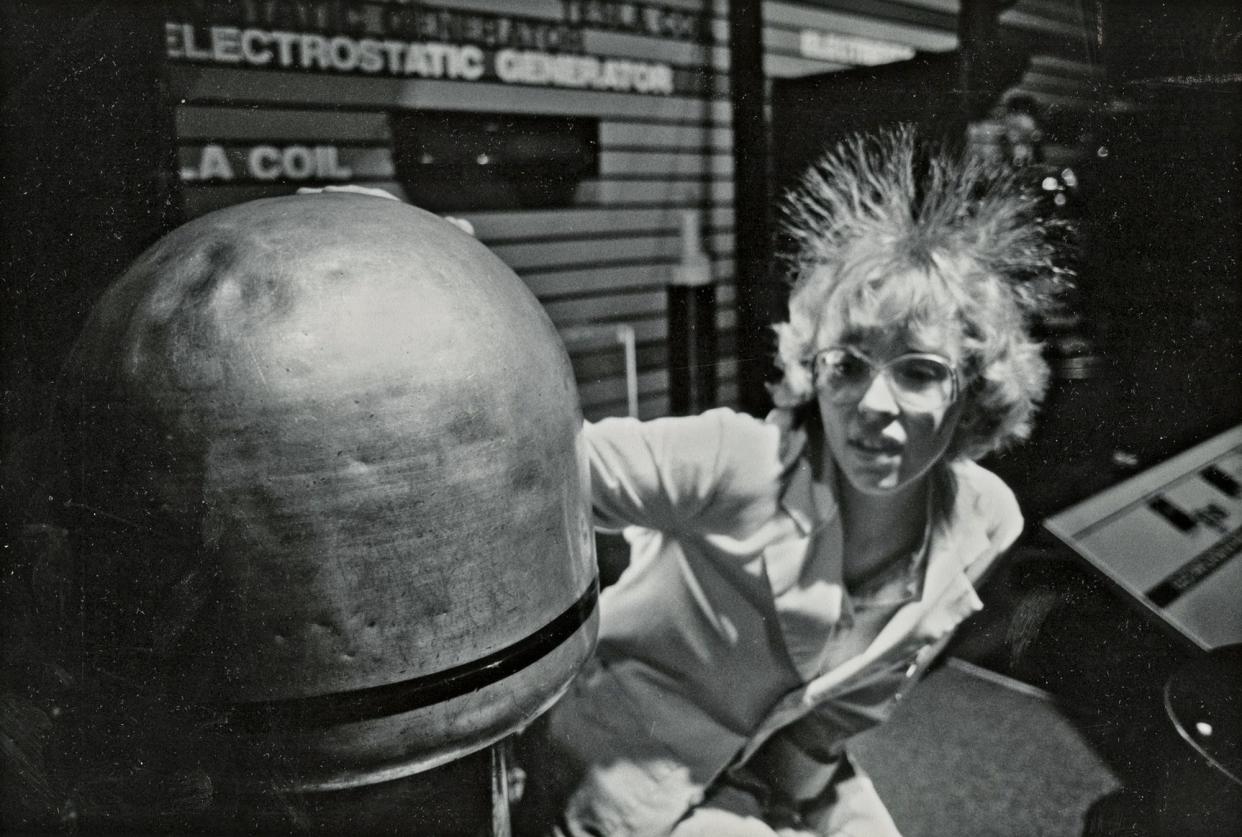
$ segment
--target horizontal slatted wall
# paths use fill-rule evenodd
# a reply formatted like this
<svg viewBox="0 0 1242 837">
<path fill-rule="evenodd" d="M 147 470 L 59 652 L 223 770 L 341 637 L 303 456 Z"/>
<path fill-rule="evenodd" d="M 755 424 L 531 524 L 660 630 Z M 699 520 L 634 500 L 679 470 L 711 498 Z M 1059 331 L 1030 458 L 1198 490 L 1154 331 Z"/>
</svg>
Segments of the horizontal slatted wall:
<svg viewBox="0 0 1242 837">
<path fill-rule="evenodd" d="M 617 323 L 631 326 L 637 342 L 639 414 L 648 417 L 668 413 L 666 284 L 679 257 L 683 210 L 698 210 L 717 288 L 720 357 L 717 365 L 720 402 L 735 403 L 732 139 L 727 80 L 727 28 L 723 6 L 691 0 L 664 0 L 642 6 L 703 13 L 710 38 L 699 42 L 626 31 L 606 23 L 579 25 L 582 52 L 591 56 L 660 62 L 701 91 L 660 95 L 426 78 L 401 78 L 283 71 L 169 61 L 169 77 L 176 101 L 187 214 L 192 216 L 240 201 L 291 192 L 303 183 L 202 178 L 201 150 L 207 143 L 222 146 L 232 168 L 246 167 L 245 155 L 257 144 L 335 147 L 335 163 L 351 172 L 351 182 L 402 192 L 395 179 L 388 111 L 394 108 L 582 116 L 599 119 L 598 173 L 580 183 L 568 208 L 452 212 L 472 223 L 476 232 L 530 287 L 567 340 L 587 417 L 624 413 L 628 407 L 624 347 L 608 337 Z M 440 0 L 422 7 L 565 24 L 567 10 L 561 0 Z"/>
</svg>

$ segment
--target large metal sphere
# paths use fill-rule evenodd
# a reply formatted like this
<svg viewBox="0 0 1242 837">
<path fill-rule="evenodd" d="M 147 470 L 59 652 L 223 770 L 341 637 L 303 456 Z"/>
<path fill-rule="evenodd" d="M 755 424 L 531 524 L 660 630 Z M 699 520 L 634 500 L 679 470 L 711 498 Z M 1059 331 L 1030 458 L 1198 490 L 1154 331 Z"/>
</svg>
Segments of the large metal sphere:
<svg viewBox="0 0 1242 837">
<path fill-rule="evenodd" d="M 62 507 L 72 511 L 82 573 L 88 660 L 184 706 L 213 708 L 205 718 L 228 734 L 233 758 L 282 788 L 319 790 L 373 783 L 419 771 L 485 746 L 529 721 L 556 698 L 591 651 L 595 634 L 595 567 L 576 391 L 566 353 L 540 306 L 518 278 L 477 240 L 430 213 L 377 197 L 332 193 L 261 200 L 215 212 L 177 229 L 149 249 L 103 297 L 73 353 L 59 403 L 68 480 Z"/>
</svg>

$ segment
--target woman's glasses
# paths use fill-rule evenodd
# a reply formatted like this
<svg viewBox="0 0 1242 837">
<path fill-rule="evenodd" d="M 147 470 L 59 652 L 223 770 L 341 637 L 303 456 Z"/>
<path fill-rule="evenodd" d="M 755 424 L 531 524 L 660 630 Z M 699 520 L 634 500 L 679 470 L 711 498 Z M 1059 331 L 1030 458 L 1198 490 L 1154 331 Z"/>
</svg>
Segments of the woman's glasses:
<svg viewBox="0 0 1242 837">
<path fill-rule="evenodd" d="M 929 412 L 946 407 L 956 399 L 958 394 L 958 375 L 947 359 L 935 354 L 907 353 L 880 364 L 855 349 L 847 346 L 835 346 L 817 352 L 812 361 L 815 384 L 836 403 L 861 398 L 877 375 L 885 375 L 896 404 L 910 411 Z"/>
</svg>

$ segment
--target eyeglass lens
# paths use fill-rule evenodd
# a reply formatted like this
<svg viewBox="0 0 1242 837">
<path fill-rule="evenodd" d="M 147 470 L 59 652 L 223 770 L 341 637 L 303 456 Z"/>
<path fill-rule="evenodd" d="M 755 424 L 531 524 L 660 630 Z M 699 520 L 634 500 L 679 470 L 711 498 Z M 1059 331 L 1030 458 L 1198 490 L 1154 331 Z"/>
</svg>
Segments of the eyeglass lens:
<svg viewBox="0 0 1242 837">
<path fill-rule="evenodd" d="M 818 385 L 826 387 L 834 397 L 843 399 L 859 396 L 868 388 L 876 374 L 886 373 L 896 399 L 908 408 L 935 409 L 943 406 L 951 401 L 954 393 L 953 370 L 946 362 L 932 356 L 922 355 L 903 355 L 883 364 L 876 364 L 861 354 L 847 348 L 831 348 L 816 355 L 816 377 Z"/>
</svg>

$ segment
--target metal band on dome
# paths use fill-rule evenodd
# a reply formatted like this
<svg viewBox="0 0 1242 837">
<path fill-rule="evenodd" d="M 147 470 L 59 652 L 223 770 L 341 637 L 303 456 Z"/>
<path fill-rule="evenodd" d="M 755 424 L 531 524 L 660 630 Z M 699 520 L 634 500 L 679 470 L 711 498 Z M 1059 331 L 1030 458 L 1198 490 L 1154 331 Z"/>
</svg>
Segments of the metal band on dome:
<svg viewBox="0 0 1242 837">
<path fill-rule="evenodd" d="M 542 627 L 517 642 L 483 657 L 445 670 L 399 682 L 357 690 L 282 700 L 238 704 L 228 708 L 231 721 L 244 728 L 261 729 L 269 726 L 310 728 L 356 722 L 393 716 L 457 698 L 494 684 L 526 668 L 570 639 L 590 618 L 597 605 L 599 589 L 596 577 L 580 597 L 568 608 Z"/>
</svg>

